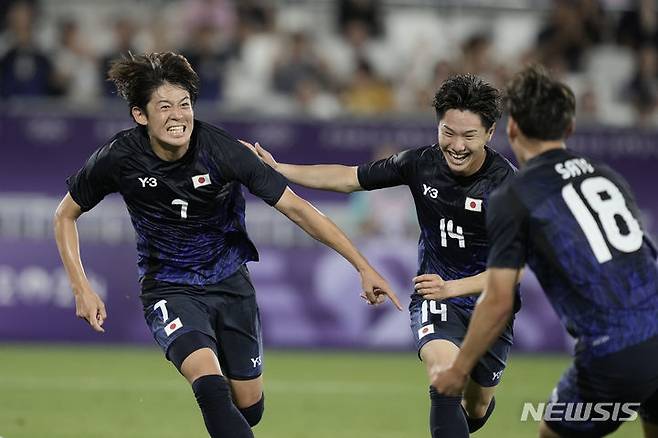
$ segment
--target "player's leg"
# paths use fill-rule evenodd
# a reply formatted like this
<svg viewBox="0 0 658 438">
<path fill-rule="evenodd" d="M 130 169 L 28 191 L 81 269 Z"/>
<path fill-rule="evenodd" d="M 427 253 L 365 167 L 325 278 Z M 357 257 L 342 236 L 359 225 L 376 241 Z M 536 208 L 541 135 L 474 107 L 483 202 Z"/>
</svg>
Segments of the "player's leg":
<svg viewBox="0 0 658 438">
<path fill-rule="evenodd" d="M 168 356 L 184 377 L 190 382 L 198 404 L 202 412 L 207 430 L 212 438 L 229 437 L 252 438 L 253 434 L 248 423 L 233 402 L 229 383 L 222 373 L 218 359 L 214 349 L 215 340 L 200 332 L 195 331 L 181 335 L 171 345 L 168 351 Z"/>
<path fill-rule="evenodd" d="M 455 438 L 468 437 L 468 427 L 461 406 L 461 396 L 446 396 L 437 392 L 435 388 L 430 386 L 430 397 L 431 401 L 430 414 L 430 429 L 432 438 Z M 458 347 L 450 341 L 441 339 L 434 339 L 424 344 L 420 352 L 421 358 L 425 365 L 428 376 L 431 379 L 433 369 L 447 367 L 454 361 L 459 351 Z"/>
<path fill-rule="evenodd" d="M 166 356 L 189 382 L 202 413 L 207 430 L 212 438 L 226 437 L 253 438 L 253 434 L 248 424 L 233 403 L 228 382 L 222 374 L 216 352 L 216 342 L 208 333 L 213 333 L 206 306 L 187 295 L 169 293 L 160 297 L 150 294 L 151 299 L 144 302 L 145 317 L 156 341 L 165 352 Z"/>
<path fill-rule="evenodd" d="M 583 361 L 577 355 L 574 363 L 562 376 L 545 407 L 544 419 L 540 425 L 539 434 L 541 438 L 569 437 L 598 438 L 612 433 L 618 429 L 624 421 L 622 416 L 614 414 L 617 404 L 645 399 L 648 395 L 638 396 L 638 387 L 642 393 L 640 380 L 626 374 L 623 364 L 623 355 L 615 354 L 607 358 Z M 622 364 L 616 371 L 611 365 Z"/>
<path fill-rule="evenodd" d="M 469 379 L 465 387 L 462 403 L 464 413 L 469 429 L 470 434 L 482 428 L 493 412 L 495 408 L 495 399 L 494 395 L 496 386 L 484 387 Z"/>
<path fill-rule="evenodd" d="M 658 389 L 646 400 L 642 404 L 639 411 L 642 421 L 645 438 L 658 438 Z"/>
<path fill-rule="evenodd" d="M 643 419 L 642 423 L 643 427 L 644 435 L 645 438 L 658 438 L 658 424 L 656 424 L 650 423 Z"/>
<path fill-rule="evenodd" d="M 216 328 L 219 350 L 219 360 L 231 386 L 234 402 L 250 426 L 256 426 L 260 421 L 264 412 L 264 400 L 262 371 L 263 363 L 262 337 L 260 317 L 255 295 L 255 291 L 251 283 L 247 269 L 243 266 L 237 272 L 222 283 L 222 287 L 226 289 L 222 299 L 222 304 L 217 317 Z"/>
<path fill-rule="evenodd" d="M 432 370 L 438 367 L 446 367 L 454 361 L 459 351 L 457 346 L 466 331 L 466 326 L 464 320 L 455 311 L 449 303 L 421 299 L 423 298 L 414 294 L 410 307 L 411 328 L 419 352 L 419 356 L 425 365 L 428 376 L 431 380 Z M 468 437 L 468 427 L 461 406 L 461 396 L 451 397 L 438 393 L 434 387 L 430 386 L 430 430 L 433 438 L 448 437 Z"/>
<path fill-rule="evenodd" d="M 507 359 L 513 340 L 513 331 L 512 327 L 513 321 L 510 321 L 505 329 L 498 339 L 478 362 L 474 368 L 465 387 L 462 405 L 470 434 L 483 427 L 494 411 L 496 402 L 494 395 L 496 387 L 500 382 L 501 377 L 506 365 Z M 470 321 L 470 313 L 468 316 Z"/>
<path fill-rule="evenodd" d="M 259 423 L 264 412 L 263 376 L 260 376 L 255 379 L 247 380 L 240 380 L 230 379 L 230 384 L 233 391 L 234 402 L 246 420 L 252 427 Z"/>
</svg>

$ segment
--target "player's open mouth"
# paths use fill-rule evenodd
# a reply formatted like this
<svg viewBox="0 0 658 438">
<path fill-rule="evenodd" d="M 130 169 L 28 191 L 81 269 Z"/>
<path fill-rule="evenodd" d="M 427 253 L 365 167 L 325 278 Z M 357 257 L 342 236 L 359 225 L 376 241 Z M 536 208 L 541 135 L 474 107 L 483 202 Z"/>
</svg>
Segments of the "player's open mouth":
<svg viewBox="0 0 658 438">
<path fill-rule="evenodd" d="M 185 126 L 181 125 L 177 125 L 179 126 L 172 126 L 168 128 L 167 127 L 167 132 L 171 135 L 175 137 L 179 137 L 183 135 L 185 131 Z"/>
<path fill-rule="evenodd" d="M 470 154 L 468 153 L 464 153 L 458 154 L 449 150 L 445 153 L 452 159 L 450 160 L 456 164 L 461 164 L 467 159 Z"/>
</svg>

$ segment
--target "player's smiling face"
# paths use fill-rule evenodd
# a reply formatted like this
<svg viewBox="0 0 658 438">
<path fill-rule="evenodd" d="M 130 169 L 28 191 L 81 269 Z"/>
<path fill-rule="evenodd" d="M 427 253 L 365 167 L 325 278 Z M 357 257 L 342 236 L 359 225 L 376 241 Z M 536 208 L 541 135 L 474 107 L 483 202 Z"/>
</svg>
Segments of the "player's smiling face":
<svg viewBox="0 0 658 438">
<path fill-rule="evenodd" d="M 183 88 L 169 83 L 165 83 L 156 89 L 152 94 L 146 108 L 146 114 L 137 108 L 133 108 L 133 115 L 138 123 L 147 126 L 151 143 L 157 155 L 161 156 L 161 150 L 165 151 L 174 158 L 180 158 L 188 148 L 194 124 L 194 116 L 191 99 L 188 91 Z"/>
<path fill-rule="evenodd" d="M 451 171 L 457 175 L 466 176 L 471 175 L 479 170 L 486 158 L 485 145 L 491 140 L 495 127 L 495 123 L 488 131 L 483 125 L 480 116 L 470 111 L 451 109 L 446 111 L 438 125 L 438 142 L 441 150 Z"/>
</svg>

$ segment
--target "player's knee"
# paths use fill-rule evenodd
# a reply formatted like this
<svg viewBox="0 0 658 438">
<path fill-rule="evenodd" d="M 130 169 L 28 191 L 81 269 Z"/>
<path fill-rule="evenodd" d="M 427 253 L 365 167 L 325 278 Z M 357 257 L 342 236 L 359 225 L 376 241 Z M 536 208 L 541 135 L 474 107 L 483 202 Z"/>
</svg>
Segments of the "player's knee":
<svg viewBox="0 0 658 438">
<path fill-rule="evenodd" d="M 217 354 L 215 341 L 209 336 L 203 333 L 196 331 L 192 331 L 184 334 L 176 338 L 170 346 L 167 352 L 167 358 L 172 362 L 179 372 L 185 376 L 190 383 L 207 374 L 216 374 L 220 371 L 216 364 L 216 358 Z"/>
<path fill-rule="evenodd" d="M 479 398 L 475 399 L 471 399 L 465 398 L 462 403 L 464 407 L 466 414 L 471 418 L 482 418 L 486 415 L 492 400 L 488 398 L 486 399 Z"/>
<path fill-rule="evenodd" d="M 460 405 L 462 397 L 460 396 L 447 396 L 438 392 L 433 386 L 430 386 L 429 392 L 432 406 L 444 406 L 442 407 L 453 405 Z"/>
<path fill-rule="evenodd" d="M 218 375 L 206 375 L 195 379 L 192 383 L 192 388 L 198 403 L 202 408 L 206 405 L 218 400 L 230 399 L 230 389 L 225 377 Z"/>
<path fill-rule="evenodd" d="M 251 427 L 257 425 L 260 421 L 263 415 L 264 411 L 264 393 L 262 393 L 260 399 L 254 404 L 248 407 L 239 409 L 245 419 Z"/>
<path fill-rule="evenodd" d="M 464 410 L 465 417 L 468 427 L 470 433 L 476 432 L 484 426 L 495 409 L 495 397 L 491 397 L 488 402 L 484 399 L 478 399 L 473 403 L 471 405 L 471 410 L 468 409 L 468 404 L 465 405 L 467 406 Z"/>
</svg>

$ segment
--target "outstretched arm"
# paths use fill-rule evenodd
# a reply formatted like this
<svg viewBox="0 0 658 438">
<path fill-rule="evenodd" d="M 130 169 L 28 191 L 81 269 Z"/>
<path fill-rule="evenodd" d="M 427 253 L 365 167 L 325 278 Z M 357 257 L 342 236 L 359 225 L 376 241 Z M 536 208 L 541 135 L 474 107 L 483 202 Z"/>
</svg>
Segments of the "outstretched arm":
<svg viewBox="0 0 658 438">
<path fill-rule="evenodd" d="M 289 181 L 309 188 L 348 193 L 363 190 L 359 183 L 357 175 L 357 166 L 349 166 L 333 164 L 325 165 L 297 165 L 278 163 L 268 151 L 261 147 L 257 141 L 254 145 L 240 139 L 242 144 L 249 148 L 265 162 L 271 167 L 286 177 Z"/>
<path fill-rule="evenodd" d="M 56 211 L 54 218 L 54 227 L 55 237 L 60 256 L 68 276 L 75 298 L 77 316 L 88 321 L 92 328 L 98 332 L 105 332 L 102 326 L 107 316 L 105 306 L 102 300 L 93 290 L 87 278 L 80 258 L 79 241 L 76 222 L 82 211 L 80 207 L 67 192 Z"/>
<path fill-rule="evenodd" d="M 454 280 L 444 280 L 437 274 L 423 274 L 413 278 L 416 293 L 429 300 L 440 300 L 449 298 L 479 294 L 483 291 L 486 284 L 487 276 L 487 271 L 475 275 Z"/>
<path fill-rule="evenodd" d="M 386 281 L 372 267 L 343 232 L 328 218 L 309 203 L 295 194 L 291 189 L 287 188 L 275 206 L 281 212 L 294 222 L 315 239 L 334 249 L 353 265 L 361 276 L 363 297 L 371 304 L 381 304 L 387 295 L 398 309 L 403 310 L 398 298 Z"/>
<path fill-rule="evenodd" d="M 487 281 L 487 276 L 488 270 L 475 275 L 454 280 L 443 280 L 438 274 L 424 274 L 413 278 L 416 293 L 430 300 L 439 300 L 456 297 L 474 295 L 480 294 L 485 288 Z M 520 281 L 524 270 L 520 270 L 518 281 Z"/>
</svg>

